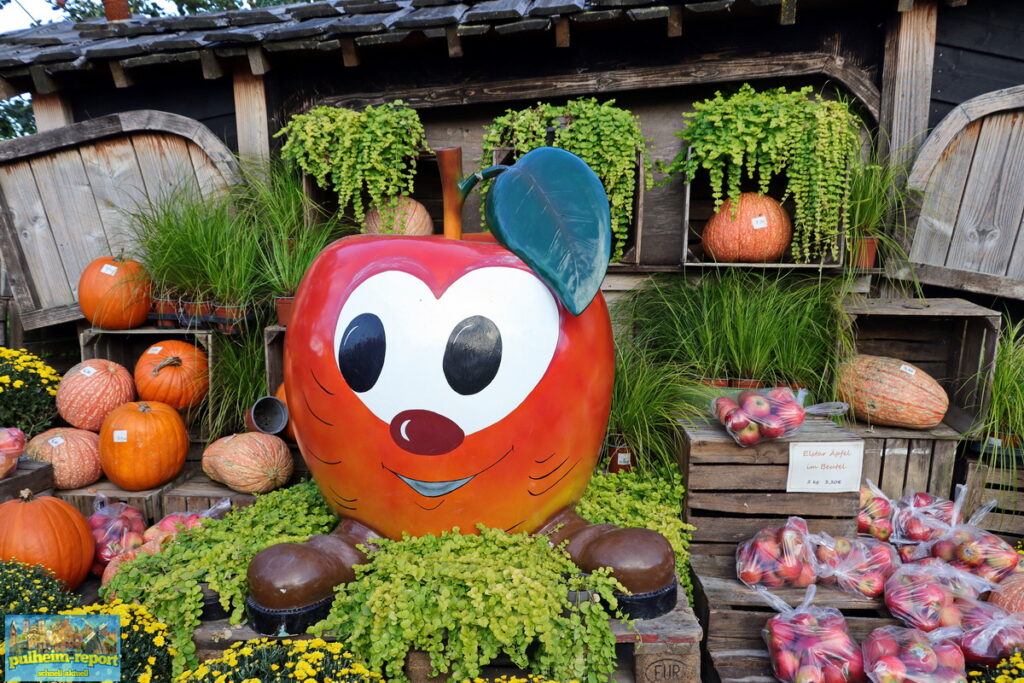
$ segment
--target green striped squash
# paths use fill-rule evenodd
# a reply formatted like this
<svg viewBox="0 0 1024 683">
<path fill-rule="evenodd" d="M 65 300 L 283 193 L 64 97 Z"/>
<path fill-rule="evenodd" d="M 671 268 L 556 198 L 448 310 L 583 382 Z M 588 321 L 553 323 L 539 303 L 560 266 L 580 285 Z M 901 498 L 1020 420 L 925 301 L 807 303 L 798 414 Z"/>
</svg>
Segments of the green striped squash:
<svg viewBox="0 0 1024 683">
<path fill-rule="evenodd" d="M 938 425 L 946 414 L 949 402 L 947 393 L 935 379 L 916 366 L 895 358 L 860 354 L 840 366 L 838 373 L 838 392 L 840 400 L 849 403 L 854 414 L 858 419 L 871 424 L 916 429 L 927 429 Z"/>
</svg>

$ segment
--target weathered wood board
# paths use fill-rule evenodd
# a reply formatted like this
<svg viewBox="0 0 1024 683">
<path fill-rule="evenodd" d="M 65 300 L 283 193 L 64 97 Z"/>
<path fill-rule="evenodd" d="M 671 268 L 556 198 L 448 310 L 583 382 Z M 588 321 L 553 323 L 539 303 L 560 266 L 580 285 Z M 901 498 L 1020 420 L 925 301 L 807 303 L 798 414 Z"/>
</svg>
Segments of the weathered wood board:
<svg viewBox="0 0 1024 683">
<path fill-rule="evenodd" d="M 25 330 L 79 319 L 81 314 L 77 304 L 77 286 L 82 269 L 96 257 L 131 250 L 132 240 L 127 227 L 127 213 L 147 201 L 181 189 L 209 194 L 221 191 L 237 177 L 237 166 L 231 151 L 199 122 L 169 113 L 141 110 L 107 116 L 0 143 L 0 250 L 4 255 L 4 266 Z"/>
</svg>

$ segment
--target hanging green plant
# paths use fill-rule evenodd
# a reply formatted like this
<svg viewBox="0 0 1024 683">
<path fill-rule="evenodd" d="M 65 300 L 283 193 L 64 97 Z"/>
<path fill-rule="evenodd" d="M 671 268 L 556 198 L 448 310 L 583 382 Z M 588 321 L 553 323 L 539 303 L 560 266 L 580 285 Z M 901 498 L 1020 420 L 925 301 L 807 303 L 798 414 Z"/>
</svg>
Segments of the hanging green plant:
<svg viewBox="0 0 1024 683">
<path fill-rule="evenodd" d="M 791 251 L 795 263 L 806 263 L 826 258 L 838 259 L 840 228 L 845 224 L 850 204 L 850 166 L 857 161 L 859 150 L 858 121 L 845 102 L 824 99 L 807 87 L 794 92 L 781 88 L 758 92 L 747 83 L 734 94 L 727 97 L 718 91 L 713 98 L 694 104 L 695 112 L 683 114 L 687 126 L 676 134 L 688 144 L 666 169 L 671 174 L 680 173 L 691 183 L 701 168 L 708 172 L 716 210 L 728 199 L 734 207 L 740 194 L 742 174 L 757 182 L 759 192 L 765 194 L 773 177 L 785 173 L 786 189 L 782 200 L 792 197 L 794 204 L 794 227 Z"/>
<path fill-rule="evenodd" d="M 286 138 L 281 150 L 282 158 L 292 161 L 322 187 L 337 193 L 341 212 L 350 212 L 354 221 L 361 222 L 370 207 L 379 207 L 384 214 L 385 223 L 393 220 L 399 197 L 413 193 L 417 156 L 426 149 L 424 128 L 416 111 L 408 107 L 400 99 L 378 106 L 370 106 L 361 112 L 342 108 L 322 106 L 294 116 L 275 136 Z"/>
<path fill-rule="evenodd" d="M 481 166 L 492 165 L 494 149 L 511 147 L 517 157 L 541 146 L 550 145 L 572 152 L 584 160 L 598 175 L 607 193 L 611 210 L 613 241 L 611 262 L 621 261 L 633 220 L 635 194 L 650 186 L 650 173 L 645 174 L 645 188 L 638 188 L 637 158 L 639 154 L 646 171 L 648 165 L 647 140 L 643 137 L 638 118 L 629 111 L 616 106 L 614 99 L 600 104 L 595 98 L 583 98 L 570 101 L 563 106 L 541 103 L 523 110 L 508 110 L 485 129 Z"/>
</svg>

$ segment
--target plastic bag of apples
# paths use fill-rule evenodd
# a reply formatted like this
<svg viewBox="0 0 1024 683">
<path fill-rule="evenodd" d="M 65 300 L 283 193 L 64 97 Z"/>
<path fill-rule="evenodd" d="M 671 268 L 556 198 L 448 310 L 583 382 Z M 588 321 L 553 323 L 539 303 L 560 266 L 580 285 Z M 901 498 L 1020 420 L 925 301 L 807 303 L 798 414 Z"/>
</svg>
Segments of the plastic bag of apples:
<svg viewBox="0 0 1024 683">
<path fill-rule="evenodd" d="M 893 615 L 900 619 L 908 626 L 928 632 L 944 627 L 955 627 L 964 624 L 965 615 L 980 604 L 979 596 L 995 587 L 993 583 L 973 574 L 952 567 L 935 558 L 929 558 L 913 564 L 905 564 L 885 582 L 885 603 Z"/>
<path fill-rule="evenodd" d="M 937 540 L 946 534 L 954 526 L 960 523 L 962 506 L 966 496 L 966 487 L 960 483 L 956 489 L 955 500 L 944 499 L 924 492 L 906 494 L 897 501 L 893 511 L 893 530 L 891 542 L 900 545 L 913 545 Z M 904 556 L 905 560 L 913 558 L 911 550 Z"/>
<path fill-rule="evenodd" d="M 986 602 L 977 602 L 964 610 L 962 620 L 963 635 L 961 641 L 961 646 L 967 662 L 990 667 L 1016 651 L 1024 650 L 1024 614 L 1011 614 L 996 605 Z"/>
<path fill-rule="evenodd" d="M 965 656 L 958 643 L 962 632 L 960 628 L 944 628 L 926 632 L 917 629 L 887 626 L 876 629 L 869 634 L 862 646 L 865 671 L 868 678 L 875 683 L 889 683 L 899 681 L 907 683 L 966 683 L 966 667 Z"/>
<path fill-rule="evenodd" d="M 738 545 L 736 555 L 737 577 L 749 586 L 763 585 L 771 588 L 785 586 L 805 588 L 815 582 L 816 576 L 811 544 L 806 523 L 802 518 L 793 516 L 781 528 L 763 528 L 753 537 Z"/>
<path fill-rule="evenodd" d="M 875 599 L 883 594 L 885 582 L 902 564 L 894 547 L 876 539 L 865 537 L 849 538 L 845 537 L 833 538 L 825 533 L 810 536 L 815 549 L 817 562 L 816 573 L 820 584 L 833 585 L 845 592 Z"/>
<path fill-rule="evenodd" d="M 141 511 L 123 502 L 112 503 L 103 493 L 98 493 L 94 505 L 95 512 L 88 520 L 96 545 L 92 571 L 96 576 L 101 576 L 109 562 L 122 553 L 137 548 L 143 544 L 143 535 L 145 528 L 145 520 Z"/>
<path fill-rule="evenodd" d="M 762 390 L 747 390 L 714 399 L 711 404 L 710 413 L 715 416 L 734 440 L 744 448 L 765 441 L 792 436 L 803 423 L 806 415 L 829 416 L 844 414 L 849 408 L 848 404 L 839 402 L 823 403 L 804 407 L 807 391 L 802 389 L 795 393 L 786 386 Z"/>
<path fill-rule="evenodd" d="M 957 568 L 971 573 L 993 582 L 998 583 L 1017 570 L 1019 556 L 1011 546 L 1000 538 L 978 526 L 986 515 L 996 506 L 994 499 L 977 510 L 967 523 L 954 526 L 936 540 L 925 542 L 913 547 L 912 560 L 918 560 L 929 557 L 937 558 Z"/>
<path fill-rule="evenodd" d="M 868 534 L 880 541 L 889 541 L 893 531 L 892 516 L 894 502 L 887 496 L 870 480 L 866 479 L 860 490 L 860 499 L 857 520 L 857 533 Z"/>
<path fill-rule="evenodd" d="M 13 474 L 17 467 L 18 460 L 24 450 L 26 443 L 26 437 L 22 430 L 15 428 L 0 428 L 0 480 Z"/>
<path fill-rule="evenodd" d="M 774 674 L 778 680 L 787 683 L 856 683 L 865 680 L 861 649 L 849 635 L 845 618 L 837 609 L 811 606 L 817 588 L 813 585 L 808 588 L 804 601 L 795 609 L 763 588 L 758 588 L 761 595 L 779 614 L 770 618 L 762 630 L 762 636 L 768 648 Z"/>
</svg>

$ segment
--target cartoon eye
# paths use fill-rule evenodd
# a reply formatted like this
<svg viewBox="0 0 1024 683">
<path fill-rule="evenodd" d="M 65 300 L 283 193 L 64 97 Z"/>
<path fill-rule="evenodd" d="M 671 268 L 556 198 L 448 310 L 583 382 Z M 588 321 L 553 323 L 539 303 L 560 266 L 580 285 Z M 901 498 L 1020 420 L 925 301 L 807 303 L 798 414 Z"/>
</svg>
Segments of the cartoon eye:
<svg viewBox="0 0 1024 683">
<path fill-rule="evenodd" d="M 354 392 L 361 393 L 369 390 L 376 384 L 384 365 L 386 350 L 386 338 L 383 325 L 379 317 L 371 313 L 363 313 L 354 318 L 347 326 L 338 346 L 338 366 L 345 380 Z"/>
<path fill-rule="evenodd" d="M 533 273 L 513 267 L 494 266 L 472 269 L 438 292 L 410 273 L 391 269 L 367 278 L 352 290 L 339 312 L 334 339 L 340 373 L 361 402 L 382 421 L 390 424 L 398 415 L 410 411 L 429 411 L 454 423 L 467 436 L 495 424 L 517 408 L 540 383 L 553 359 L 560 335 L 560 315 L 556 300 L 545 284 Z"/>
<path fill-rule="evenodd" d="M 443 360 L 443 370 L 449 385 L 459 394 L 470 395 L 478 393 L 488 386 L 497 374 L 501 362 L 502 346 L 501 334 L 494 322 L 484 316 L 476 315 L 463 320 L 453 329 L 445 349 Z"/>
</svg>

